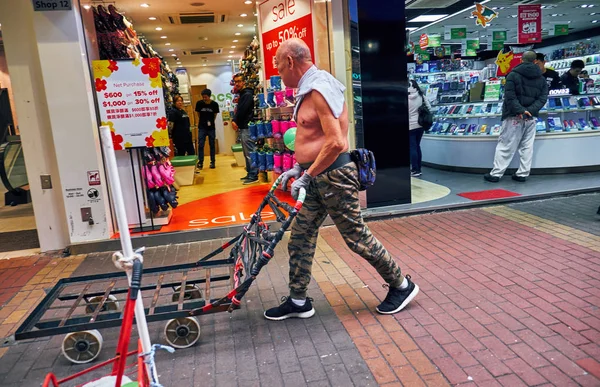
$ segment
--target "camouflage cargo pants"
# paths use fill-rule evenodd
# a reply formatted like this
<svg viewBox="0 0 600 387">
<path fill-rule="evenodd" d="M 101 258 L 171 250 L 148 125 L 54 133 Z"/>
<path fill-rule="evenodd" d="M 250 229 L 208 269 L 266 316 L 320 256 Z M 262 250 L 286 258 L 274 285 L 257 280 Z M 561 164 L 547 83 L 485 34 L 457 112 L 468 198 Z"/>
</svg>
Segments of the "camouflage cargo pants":
<svg viewBox="0 0 600 387">
<path fill-rule="evenodd" d="M 341 167 L 317 176 L 309 186 L 304 205 L 293 223 L 288 248 L 290 256 L 290 264 L 289 279 L 290 293 L 293 298 L 305 298 L 308 285 L 311 278 L 312 263 L 315 251 L 319 229 L 325 218 L 329 214 L 342 236 L 348 247 L 354 252 L 367 260 L 390 286 L 399 287 L 403 279 L 400 268 L 382 244 L 373 236 L 368 227 L 363 221 L 359 201 L 359 185 L 357 169 L 355 163 L 351 162 Z"/>
</svg>

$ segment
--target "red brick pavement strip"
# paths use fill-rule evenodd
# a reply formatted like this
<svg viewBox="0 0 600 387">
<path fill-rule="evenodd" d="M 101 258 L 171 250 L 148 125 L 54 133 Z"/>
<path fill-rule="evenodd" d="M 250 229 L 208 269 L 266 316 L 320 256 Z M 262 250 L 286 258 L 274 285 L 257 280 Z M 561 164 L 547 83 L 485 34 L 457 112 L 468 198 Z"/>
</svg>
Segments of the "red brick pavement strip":
<svg viewBox="0 0 600 387">
<path fill-rule="evenodd" d="M 519 222 L 481 210 L 471 210 L 449 213 L 402 218 L 370 223 L 370 228 L 397 260 L 404 272 L 410 274 L 421 289 L 421 293 L 406 310 L 394 316 L 366 316 L 386 294 L 379 276 L 367 262 L 350 252 L 335 228 L 324 229 L 321 234 L 325 240 L 367 286 L 376 299 L 366 300 L 360 296 L 360 315 L 354 316 L 355 309 L 347 299 L 353 296 L 347 288 L 327 296 L 379 383 L 395 383 L 389 372 L 393 371 L 403 385 L 434 385 L 439 382 L 457 384 L 518 386 L 523 385 L 600 385 L 600 281 L 600 252 L 549 234 Z M 436 375 L 436 369 L 442 372 L 443 378 L 431 379 L 427 375 Z M 391 321 L 399 322 L 400 331 Z"/>
<path fill-rule="evenodd" d="M 0 282 L 0 308 L 7 304 L 19 291 L 32 278 L 50 262 L 50 258 L 44 258 L 37 256 L 31 256 L 33 257 L 15 258 L 4 260 L 0 260 L 0 278 L 3 278 Z"/>
</svg>

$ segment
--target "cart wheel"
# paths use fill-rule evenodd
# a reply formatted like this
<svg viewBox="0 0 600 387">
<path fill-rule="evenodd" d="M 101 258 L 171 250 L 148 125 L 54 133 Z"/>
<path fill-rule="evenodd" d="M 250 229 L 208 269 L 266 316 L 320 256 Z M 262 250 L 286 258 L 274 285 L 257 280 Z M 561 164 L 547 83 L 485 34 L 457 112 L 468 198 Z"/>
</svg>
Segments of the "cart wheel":
<svg viewBox="0 0 600 387">
<path fill-rule="evenodd" d="M 195 285 L 191 284 L 187 284 L 186 287 L 184 294 L 184 300 L 197 299 L 203 298 L 202 297 L 201 292 L 199 288 Z M 174 289 L 174 293 L 172 296 L 172 301 L 174 302 L 178 302 L 180 294 L 181 286 L 179 286 Z"/>
<path fill-rule="evenodd" d="M 192 317 L 184 317 L 170 320 L 165 326 L 165 336 L 167 341 L 172 347 L 179 348 L 187 348 L 195 344 L 199 340 L 200 334 L 200 326 L 196 318 Z"/>
<path fill-rule="evenodd" d="M 110 311 L 115 311 L 119 310 L 119 303 L 116 297 L 110 294 L 101 309 L 101 312 Z M 90 298 L 86 306 L 86 314 L 92 314 L 95 310 L 98 305 L 102 300 L 103 296 L 99 296 Z"/>
<path fill-rule="evenodd" d="M 98 357 L 102 348 L 103 338 L 98 330 L 85 331 L 74 332 L 65 336 L 62 346 L 62 352 L 67 359 L 73 363 L 78 364 L 82 364 L 90 362 Z"/>
</svg>

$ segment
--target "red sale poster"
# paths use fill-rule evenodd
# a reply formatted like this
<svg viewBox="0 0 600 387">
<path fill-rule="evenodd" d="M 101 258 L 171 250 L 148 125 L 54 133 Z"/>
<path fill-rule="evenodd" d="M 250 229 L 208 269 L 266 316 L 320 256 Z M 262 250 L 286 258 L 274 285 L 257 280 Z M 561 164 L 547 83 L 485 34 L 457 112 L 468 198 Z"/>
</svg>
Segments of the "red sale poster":
<svg viewBox="0 0 600 387">
<path fill-rule="evenodd" d="M 518 44 L 537 43 L 542 42 L 542 19 L 541 4 L 536 4 L 532 5 L 518 5 Z"/>
<path fill-rule="evenodd" d="M 265 79 L 278 75 L 277 68 L 275 62 L 275 54 L 280 44 L 291 38 L 299 38 L 306 42 L 309 47 L 314 61 L 314 46 L 312 20 L 312 0 L 267 0 L 259 5 L 259 17 L 261 25 L 261 33 L 265 75 Z"/>
</svg>

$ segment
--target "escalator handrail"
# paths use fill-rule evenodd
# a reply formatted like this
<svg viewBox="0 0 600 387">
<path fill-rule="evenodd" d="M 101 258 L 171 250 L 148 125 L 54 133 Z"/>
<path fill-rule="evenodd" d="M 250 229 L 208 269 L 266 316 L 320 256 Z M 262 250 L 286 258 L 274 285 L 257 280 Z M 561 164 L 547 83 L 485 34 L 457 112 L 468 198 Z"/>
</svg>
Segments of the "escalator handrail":
<svg viewBox="0 0 600 387">
<path fill-rule="evenodd" d="M 6 172 L 4 163 L 5 157 L 5 151 L 10 145 L 21 144 L 21 140 L 12 140 L 0 145 L 0 179 L 8 191 L 15 194 L 21 194 L 24 190 L 20 187 L 13 187 L 10 182 L 8 178 L 7 172 Z"/>
</svg>

